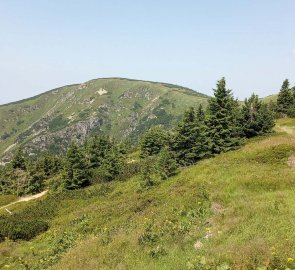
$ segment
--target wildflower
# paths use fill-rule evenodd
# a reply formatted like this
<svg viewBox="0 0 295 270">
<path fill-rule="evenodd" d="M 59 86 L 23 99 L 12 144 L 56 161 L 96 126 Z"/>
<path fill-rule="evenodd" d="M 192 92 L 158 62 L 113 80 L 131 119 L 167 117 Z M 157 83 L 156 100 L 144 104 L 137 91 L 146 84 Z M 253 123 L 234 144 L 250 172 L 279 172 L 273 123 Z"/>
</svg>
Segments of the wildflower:
<svg viewBox="0 0 295 270">
<path fill-rule="evenodd" d="M 6 268 L 10 268 L 10 265 L 7 264 L 3 266 Z"/>
<path fill-rule="evenodd" d="M 289 257 L 288 259 L 288 263 L 290 263 L 294 262 L 294 258 Z"/>
</svg>

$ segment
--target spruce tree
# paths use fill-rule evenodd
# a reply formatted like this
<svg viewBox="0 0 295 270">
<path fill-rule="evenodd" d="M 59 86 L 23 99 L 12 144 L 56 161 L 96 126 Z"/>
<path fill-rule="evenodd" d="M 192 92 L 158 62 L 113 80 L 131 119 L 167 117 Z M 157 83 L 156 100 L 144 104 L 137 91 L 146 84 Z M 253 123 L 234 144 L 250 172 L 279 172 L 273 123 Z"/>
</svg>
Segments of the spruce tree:
<svg viewBox="0 0 295 270">
<path fill-rule="evenodd" d="M 76 143 L 72 143 L 67 151 L 64 172 L 63 177 L 64 187 L 67 189 L 75 189 L 86 186 L 90 183 L 90 177 L 88 169 L 88 164 L 87 164 L 85 156 L 82 150 Z"/>
<path fill-rule="evenodd" d="M 205 112 L 203 108 L 202 104 L 200 104 L 197 110 L 197 114 L 196 117 L 198 121 L 204 122 L 205 120 Z"/>
<path fill-rule="evenodd" d="M 245 99 L 244 106 L 243 104 L 242 111 L 241 124 L 243 131 L 245 137 L 249 138 L 266 133 L 270 132 L 274 125 L 274 120 L 273 113 L 269 109 L 267 105 L 262 103 L 259 99 L 257 95 L 253 94 L 249 99 Z"/>
<path fill-rule="evenodd" d="M 86 147 L 87 148 L 86 150 L 89 162 L 89 168 L 92 169 L 98 168 L 102 165 L 105 158 L 108 153 L 111 149 L 113 145 L 112 144 L 108 138 L 104 136 L 95 136 L 89 140 Z"/>
<path fill-rule="evenodd" d="M 19 147 L 11 162 L 12 166 L 13 169 L 17 169 L 26 170 L 26 161 L 22 147 Z"/>
<path fill-rule="evenodd" d="M 239 126 L 238 122 L 239 112 L 238 103 L 234 99 L 232 95 L 231 90 L 226 89 L 226 82 L 223 77 L 221 80 L 217 82 L 217 87 L 214 91 L 214 96 L 209 101 L 208 112 L 209 114 L 207 123 L 209 131 L 211 142 L 211 151 L 216 154 L 234 149 L 235 149 L 239 146 L 241 142 Z"/>
<path fill-rule="evenodd" d="M 197 161 L 210 155 L 209 140 L 207 134 L 207 129 L 202 120 L 203 118 L 203 113 L 200 113 L 200 108 L 198 113 L 201 117 L 201 120 L 197 119 L 195 110 L 191 107 L 188 111 L 185 112 L 183 120 L 179 124 L 176 130 L 175 138 L 173 148 L 178 164 L 186 166 L 196 163 Z"/>
<path fill-rule="evenodd" d="M 155 155 L 153 156 L 148 156 L 144 158 L 141 162 L 141 172 L 140 176 L 141 180 L 141 187 L 146 188 L 157 185 L 158 184 L 160 180 L 159 173 L 157 158 Z"/>
<path fill-rule="evenodd" d="M 275 125 L 274 115 L 269 108 L 267 104 L 262 104 L 259 110 L 259 115 L 258 113 L 257 119 L 258 125 L 260 129 L 260 131 L 257 135 L 270 133 Z"/>
<path fill-rule="evenodd" d="M 124 155 L 120 152 L 120 148 L 116 146 L 113 146 L 106 154 L 99 169 L 99 175 L 103 180 L 110 181 L 116 178 L 122 173 L 124 164 Z"/>
<path fill-rule="evenodd" d="M 143 136 L 141 140 L 140 147 L 141 153 L 141 157 L 151 156 L 157 154 L 168 144 L 169 140 L 169 134 L 160 126 L 154 126 L 146 132 Z"/>
<path fill-rule="evenodd" d="M 277 112 L 281 114 L 282 115 L 287 115 L 288 111 L 293 104 L 294 102 L 294 98 L 289 87 L 289 82 L 287 78 L 283 83 L 280 91 L 278 95 L 277 104 Z"/>
<path fill-rule="evenodd" d="M 158 156 L 158 163 L 159 173 L 162 180 L 164 180 L 176 174 L 177 172 L 177 165 L 174 153 L 168 147 L 164 147 L 160 152 Z"/>
</svg>

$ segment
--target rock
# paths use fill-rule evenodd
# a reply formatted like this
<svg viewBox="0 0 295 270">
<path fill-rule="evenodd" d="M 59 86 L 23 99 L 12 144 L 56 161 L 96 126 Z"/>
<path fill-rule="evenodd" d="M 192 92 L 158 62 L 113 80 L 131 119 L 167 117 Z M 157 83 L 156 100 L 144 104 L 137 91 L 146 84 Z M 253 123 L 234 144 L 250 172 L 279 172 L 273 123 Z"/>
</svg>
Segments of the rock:
<svg viewBox="0 0 295 270">
<path fill-rule="evenodd" d="M 108 91 L 102 88 L 100 88 L 97 92 L 96 90 L 96 94 L 100 95 L 100 96 L 104 94 L 107 94 L 108 92 Z"/>
</svg>

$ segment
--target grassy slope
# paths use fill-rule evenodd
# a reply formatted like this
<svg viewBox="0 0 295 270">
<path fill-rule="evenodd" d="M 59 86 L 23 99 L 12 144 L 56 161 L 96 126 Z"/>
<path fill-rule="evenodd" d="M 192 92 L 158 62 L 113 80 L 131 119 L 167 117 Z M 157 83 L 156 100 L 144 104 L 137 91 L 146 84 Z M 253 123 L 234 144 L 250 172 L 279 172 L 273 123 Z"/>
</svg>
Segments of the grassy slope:
<svg viewBox="0 0 295 270">
<path fill-rule="evenodd" d="M 3 206 L 4 206 L 16 200 L 17 200 L 18 197 L 14 195 L 1 195 L 0 198 L 0 207 Z"/>
<path fill-rule="evenodd" d="M 271 101 L 276 102 L 277 98 L 278 95 L 276 94 L 271 95 L 267 96 L 262 99 L 264 102 L 269 103 Z"/>
<path fill-rule="evenodd" d="M 287 158 L 295 152 L 295 139 L 292 134 L 278 133 L 269 137 L 258 138 L 249 142 L 239 150 L 223 154 L 201 162 L 195 166 L 183 170 L 176 176 L 147 191 L 138 192 L 139 184 L 137 178 L 104 186 L 97 185 L 84 190 L 74 191 L 64 195 L 51 195 L 39 202 L 33 202 L 13 207 L 12 211 L 21 211 L 29 206 L 33 207 L 31 213 L 50 219 L 51 227 L 48 231 L 29 242 L 6 242 L 0 244 L 0 268 L 25 269 L 25 264 L 30 269 L 45 269 L 51 265 L 51 269 L 190 269 L 204 255 L 208 263 L 211 259 L 217 264 L 228 263 L 235 269 L 254 269 L 267 263 L 277 254 L 285 264 L 288 257 L 295 257 L 295 235 L 294 231 L 295 211 L 295 182 L 294 178 L 295 168 L 287 166 Z M 295 127 L 295 120 L 284 119 L 278 122 L 280 128 L 287 125 L 290 131 Z M 44 214 L 49 207 L 58 207 L 54 218 Z M 201 249 L 195 250 L 194 245 L 198 239 L 204 244 Z M 213 234 L 207 241 L 203 236 Z"/>
<path fill-rule="evenodd" d="M 187 107 L 192 106 L 196 106 L 201 103 L 205 106 L 208 97 L 204 95 L 183 87 L 161 83 L 115 78 L 100 79 L 93 80 L 80 85 L 72 85 L 52 90 L 32 98 L 21 101 L 0 106 L 0 135 L 3 139 L 0 144 L 0 155 L 6 149 L 17 141 L 19 143 L 24 143 L 31 140 L 41 132 L 49 134 L 52 130 L 48 129 L 45 131 L 37 125 L 31 128 L 33 124 L 38 122 L 42 118 L 47 121 L 56 120 L 54 131 L 61 130 L 81 121 L 96 117 L 104 120 L 103 130 L 118 138 L 122 138 L 126 134 L 135 126 L 137 128 L 132 135 L 136 137 L 141 134 L 148 125 L 157 124 L 157 120 L 168 125 L 176 122 Z M 100 96 L 101 89 L 105 90 L 108 92 Z M 57 116 L 62 116 L 63 121 L 57 121 Z M 51 116 L 49 120 L 47 116 Z M 147 118 L 151 116 L 155 118 Z"/>
</svg>

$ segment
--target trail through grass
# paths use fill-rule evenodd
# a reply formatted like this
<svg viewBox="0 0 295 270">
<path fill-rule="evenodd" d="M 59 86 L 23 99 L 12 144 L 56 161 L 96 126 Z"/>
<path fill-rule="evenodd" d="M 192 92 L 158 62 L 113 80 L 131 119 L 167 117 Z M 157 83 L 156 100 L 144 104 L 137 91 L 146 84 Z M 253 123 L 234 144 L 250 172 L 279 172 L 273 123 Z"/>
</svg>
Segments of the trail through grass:
<svg viewBox="0 0 295 270">
<path fill-rule="evenodd" d="M 48 191 L 49 190 L 44 190 L 46 191 L 40 192 L 40 193 L 29 196 L 22 197 L 15 201 L 0 207 L 0 211 L 2 209 L 8 208 L 8 207 L 21 202 L 26 202 L 40 198 L 45 195 Z"/>
</svg>

